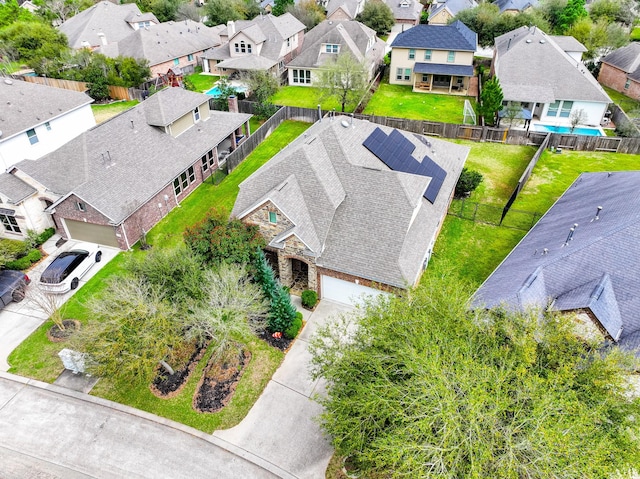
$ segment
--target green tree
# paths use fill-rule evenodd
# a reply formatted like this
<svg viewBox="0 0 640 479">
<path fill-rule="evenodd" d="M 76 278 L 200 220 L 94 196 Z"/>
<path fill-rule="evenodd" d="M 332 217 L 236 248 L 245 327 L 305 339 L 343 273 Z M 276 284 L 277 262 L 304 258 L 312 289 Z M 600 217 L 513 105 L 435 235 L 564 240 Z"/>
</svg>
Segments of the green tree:
<svg viewBox="0 0 640 479">
<path fill-rule="evenodd" d="M 30 22 L 35 20 L 35 16 L 25 8 L 21 8 L 16 0 L 7 0 L 4 2 L 0 3 L 0 28 L 10 25 L 17 22 Z"/>
<path fill-rule="evenodd" d="M 278 286 L 275 291 L 275 295 L 271 302 L 270 309 L 267 321 L 267 327 L 270 332 L 285 332 L 292 324 L 296 316 L 296 310 L 291 301 L 289 293 L 287 290 L 278 284 Z"/>
<path fill-rule="evenodd" d="M 549 29 L 544 31 L 549 33 L 558 31 L 559 29 L 561 15 L 564 9 L 567 5 L 567 0 L 542 0 L 536 9 L 542 16 L 546 20 L 549 25 Z"/>
<path fill-rule="evenodd" d="M 344 51 L 338 54 L 334 59 L 330 59 L 323 66 L 319 78 L 318 85 L 323 91 L 323 98 L 335 98 L 341 106 L 341 111 L 345 113 L 345 108 L 348 106 L 355 108 L 359 102 L 367 92 L 368 84 L 368 75 L 367 68 L 364 62 L 360 62 L 349 52 Z"/>
<path fill-rule="evenodd" d="M 33 67 L 39 65 L 43 59 L 60 58 L 68 49 L 66 36 L 47 24 L 37 21 L 17 21 L 5 27 L 0 30 L 0 46 L 8 55 L 12 60 L 25 62 Z"/>
<path fill-rule="evenodd" d="M 289 5 L 286 11 L 290 13 L 302 23 L 304 24 L 308 31 L 310 30 L 320 23 L 325 20 L 326 16 L 325 12 L 321 6 L 314 0 L 302 0 L 294 5 Z"/>
<path fill-rule="evenodd" d="M 151 71 L 148 64 L 148 60 L 144 59 L 137 59 L 130 57 L 124 57 L 120 56 L 113 60 L 113 71 L 121 83 L 111 83 L 115 85 L 122 84 L 120 85 L 127 87 L 135 87 L 147 81 L 151 76 Z"/>
<path fill-rule="evenodd" d="M 153 13 L 160 22 L 165 22 L 177 20 L 176 19 L 180 2 L 179 0 L 154 0 L 150 5 L 149 11 Z"/>
<path fill-rule="evenodd" d="M 383 2 L 380 0 L 370 0 L 366 2 L 362 12 L 355 19 L 376 31 L 377 35 L 384 35 L 388 34 L 395 23 L 395 21 L 392 10 Z"/>
<path fill-rule="evenodd" d="M 497 77 L 493 77 L 484 83 L 480 97 L 480 103 L 478 107 L 479 113 L 484 117 L 485 121 L 492 125 L 496 122 L 498 112 L 504 108 L 502 104 L 504 99 L 502 90 L 499 81 Z"/>
<path fill-rule="evenodd" d="M 209 26 L 214 26 L 237 20 L 244 19 L 245 15 L 242 0 L 208 0 L 204 7 L 204 11 L 207 18 L 205 24 Z"/>
<path fill-rule="evenodd" d="M 34 4 L 38 6 L 37 15 L 45 19 L 48 23 L 52 23 L 54 21 L 62 23 L 84 10 L 94 5 L 94 2 L 90 0 L 34 0 Z"/>
<path fill-rule="evenodd" d="M 279 86 L 278 79 L 269 72 L 261 70 L 254 70 L 249 72 L 243 77 L 251 93 L 251 99 L 257 102 L 255 114 L 259 119 L 265 120 L 274 114 L 279 109 L 270 102 L 270 98 L 277 93 Z"/>
<path fill-rule="evenodd" d="M 557 31 L 562 34 L 568 31 L 571 26 L 579 19 L 588 16 L 588 13 L 585 8 L 585 0 L 568 0 L 567 4 L 560 14 L 558 20 Z"/>
<path fill-rule="evenodd" d="M 360 315 L 340 318 L 321 328 L 311 343 L 313 375 L 327 380 L 327 396 L 321 400 L 325 408 L 321 421 L 339 455 L 354 457 L 366 475 L 375 471 L 380 477 L 445 478 L 562 478 L 612 477 L 614 473 L 636 467 L 640 459 L 639 428 L 640 400 L 629 398 L 628 374 L 636 368 L 636 358 L 616 348 L 605 350 L 574 336 L 571 321 L 561 316 L 468 309 L 469 291 L 449 274 L 433 274 L 424 278 L 422 286 L 404 295 L 369 305 Z"/>
<path fill-rule="evenodd" d="M 286 12 L 288 7 L 294 5 L 294 0 L 275 0 L 274 5 L 272 10 L 272 14 L 276 16 L 280 16 Z"/>
<path fill-rule="evenodd" d="M 238 96 L 238 92 L 236 88 L 230 84 L 226 77 L 221 77 L 217 84 L 220 94 L 213 100 L 217 110 L 222 111 L 228 111 L 228 97 L 232 95 Z"/>
</svg>

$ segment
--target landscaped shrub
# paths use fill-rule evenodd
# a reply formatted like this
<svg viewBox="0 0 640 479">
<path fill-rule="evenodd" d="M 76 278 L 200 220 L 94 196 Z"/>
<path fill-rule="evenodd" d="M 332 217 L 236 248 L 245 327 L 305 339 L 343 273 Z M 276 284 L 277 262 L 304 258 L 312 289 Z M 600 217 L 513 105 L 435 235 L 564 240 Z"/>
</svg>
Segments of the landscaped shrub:
<svg viewBox="0 0 640 479">
<path fill-rule="evenodd" d="M 37 249 L 32 249 L 24 256 L 20 258 L 6 263 L 5 266 L 6 269 L 17 270 L 24 270 L 30 267 L 34 263 L 38 261 L 42 258 L 42 253 Z"/>
<path fill-rule="evenodd" d="M 302 305 L 307 308 L 312 309 L 316 304 L 318 299 L 317 294 L 315 291 L 309 290 L 305 290 L 302 292 L 301 299 Z"/>
<path fill-rule="evenodd" d="M 483 180 L 482 174 L 474 170 L 468 170 L 465 166 L 461 173 L 458 181 L 455 188 L 455 197 L 460 198 L 471 192 L 475 190 Z"/>
<path fill-rule="evenodd" d="M 42 233 L 40 233 L 38 240 L 40 246 L 42 244 L 52 237 L 55 233 L 55 229 L 53 227 L 45 229 Z"/>
<path fill-rule="evenodd" d="M 279 286 L 275 277 L 273 270 L 267 261 L 262 249 L 258 249 L 256 255 L 254 279 L 262 288 L 266 299 L 271 303 L 274 299 Z"/>
<path fill-rule="evenodd" d="M 295 317 L 292 322 L 291 326 L 284 331 L 284 335 L 286 339 L 294 339 L 298 334 L 302 326 L 303 320 L 302 312 L 297 312 Z"/>
<path fill-rule="evenodd" d="M 291 326 L 296 314 L 295 307 L 292 305 L 289 294 L 284 288 L 279 287 L 276 292 L 274 298 L 271 302 L 271 308 L 268 316 L 267 325 L 267 329 L 271 332 L 284 332 Z"/>
</svg>

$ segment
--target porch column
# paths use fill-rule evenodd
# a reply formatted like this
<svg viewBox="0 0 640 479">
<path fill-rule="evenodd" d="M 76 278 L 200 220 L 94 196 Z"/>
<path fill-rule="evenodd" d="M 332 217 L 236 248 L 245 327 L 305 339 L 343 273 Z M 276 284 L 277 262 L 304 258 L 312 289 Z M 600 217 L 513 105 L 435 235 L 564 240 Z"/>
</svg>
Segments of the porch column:
<svg viewBox="0 0 640 479">
<path fill-rule="evenodd" d="M 449 92 L 450 95 L 452 91 L 453 79 L 454 78 L 452 74 L 450 77 Z"/>
<path fill-rule="evenodd" d="M 285 286 L 290 287 L 292 286 L 293 278 L 291 259 L 287 257 L 282 253 L 278 251 L 278 265 L 280 277 L 280 282 Z"/>
</svg>

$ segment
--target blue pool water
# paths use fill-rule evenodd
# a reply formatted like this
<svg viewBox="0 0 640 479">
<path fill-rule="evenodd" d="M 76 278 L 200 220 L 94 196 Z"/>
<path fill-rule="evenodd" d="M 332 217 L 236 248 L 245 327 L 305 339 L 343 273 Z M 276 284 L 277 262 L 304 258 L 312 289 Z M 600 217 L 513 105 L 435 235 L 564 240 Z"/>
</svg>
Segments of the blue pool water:
<svg viewBox="0 0 640 479">
<path fill-rule="evenodd" d="M 570 127 L 562 126 L 555 126 L 540 124 L 533 124 L 533 131 L 566 134 L 584 135 L 591 136 L 604 136 L 599 129 L 595 128 L 588 128 L 578 127 L 574 128 L 572 133 Z"/>
<path fill-rule="evenodd" d="M 205 93 L 214 97 L 219 97 L 221 93 L 221 92 L 218 86 L 217 85 L 212 88 L 205 92 Z M 234 87 L 235 91 L 239 93 L 246 93 L 247 89 L 247 88 L 243 86 L 238 86 L 240 87 Z"/>
</svg>

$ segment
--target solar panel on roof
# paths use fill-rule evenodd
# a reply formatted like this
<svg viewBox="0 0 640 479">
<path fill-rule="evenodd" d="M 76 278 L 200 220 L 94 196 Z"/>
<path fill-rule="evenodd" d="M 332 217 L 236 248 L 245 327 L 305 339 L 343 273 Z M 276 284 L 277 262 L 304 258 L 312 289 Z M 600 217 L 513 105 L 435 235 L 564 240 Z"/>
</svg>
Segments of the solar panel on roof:
<svg viewBox="0 0 640 479">
<path fill-rule="evenodd" d="M 401 133 L 395 129 L 387 136 L 380 128 L 376 128 L 363 143 L 363 146 L 369 150 L 392 170 L 407 173 L 415 174 L 432 178 L 423 196 L 432 203 L 434 203 L 446 177 L 447 172 L 426 155 L 421 163 L 412 156 L 416 146 Z M 430 143 L 424 142 L 427 146 Z"/>
</svg>

